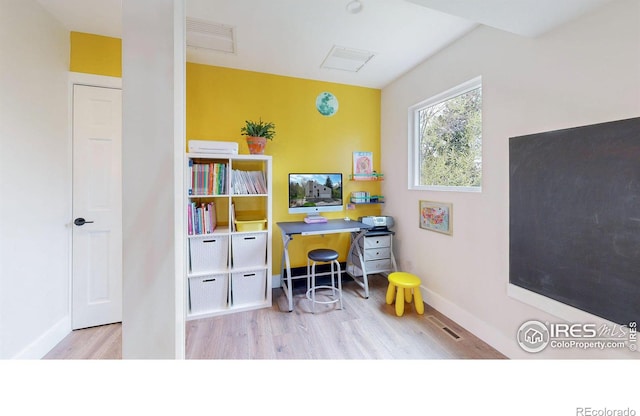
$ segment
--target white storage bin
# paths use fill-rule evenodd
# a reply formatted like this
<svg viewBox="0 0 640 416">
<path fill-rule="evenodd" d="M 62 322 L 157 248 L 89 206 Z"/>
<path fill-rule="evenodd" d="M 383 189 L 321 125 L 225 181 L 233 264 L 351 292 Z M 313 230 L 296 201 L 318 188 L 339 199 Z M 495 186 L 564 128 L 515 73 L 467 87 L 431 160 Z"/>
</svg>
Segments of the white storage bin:
<svg viewBox="0 0 640 416">
<path fill-rule="evenodd" d="M 189 240 L 189 254 L 191 273 L 207 272 L 224 269 L 228 266 L 228 236 L 209 235 L 208 236 L 192 237 Z"/>
<path fill-rule="evenodd" d="M 247 304 L 253 304 L 263 302 L 266 298 L 266 274 L 265 270 L 259 270 L 257 271 L 253 271 L 237 273 L 232 273 L 231 293 L 233 306 L 239 306 Z"/>
<path fill-rule="evenodd" d="M 223 309 L 228 306 L 228 274 L 217 274 L 213 275 L 194 277 L 189 277 L 189 290 L 190 310 L 192 314 L 204 313 Z"/>
<path fill-rule="evenodd" d="M 250 234 L 240 234 L 232 236 L 232 256 L 233 268 L 262 266 L 266 264 L 267 233 L 252 233 Z"/>
</svg>

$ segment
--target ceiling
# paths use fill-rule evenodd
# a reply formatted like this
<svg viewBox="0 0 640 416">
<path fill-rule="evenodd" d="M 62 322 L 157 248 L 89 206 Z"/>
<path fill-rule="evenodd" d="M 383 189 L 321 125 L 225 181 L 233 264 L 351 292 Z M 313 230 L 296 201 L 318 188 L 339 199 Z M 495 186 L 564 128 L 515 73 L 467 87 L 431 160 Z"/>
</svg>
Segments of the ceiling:
<svg viewBox="0 0 640 416">
<path fill-rule="evenodd" d="M 185 0 L 187 18 L 218 24 L 233 32 L 234 41 L 228 41 L 234 49 L 233 53 L 187 47 L 187 60 L 193 62 L 302 78 L 376 88 L 382 88 L 418 64 L 481 24 L 524 36 L 537 36 L 613 0 L 360 0 L 362 7 L 358 14 L 347 11 L 348 0 Z M 121 38 L 121 0 L 36 0 L 69 30 Z M 343 52 L 337 59 L 350 64 L 358 57 L 374 55 L 357 71 L 321 67 L 332 48 Z"/>
</svg>

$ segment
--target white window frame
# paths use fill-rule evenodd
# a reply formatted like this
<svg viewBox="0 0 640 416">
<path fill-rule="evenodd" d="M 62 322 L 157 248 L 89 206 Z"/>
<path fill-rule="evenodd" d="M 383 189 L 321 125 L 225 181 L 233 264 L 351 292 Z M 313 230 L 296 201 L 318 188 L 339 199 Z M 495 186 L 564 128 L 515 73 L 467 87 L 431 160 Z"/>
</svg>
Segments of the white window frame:
<svg viewBox="0 0 640 416">
<path fill-rule="evenodd" d="M 418 144 L 420 139 L 419 125 L 418 120 L 418 112 L 426 107 L 435 105 L 475 89 L 482 87 L 482 77 L 478 76 L 457 86 L 411 106 L 408 111 L 408 129 L 409 135 L 408 158 L 408 190 L 452 191 L 461 192 L 482 192 L 482 184 L 476 187 L 462 186 L 420 185 L 420 176 Z"/>
</svg>

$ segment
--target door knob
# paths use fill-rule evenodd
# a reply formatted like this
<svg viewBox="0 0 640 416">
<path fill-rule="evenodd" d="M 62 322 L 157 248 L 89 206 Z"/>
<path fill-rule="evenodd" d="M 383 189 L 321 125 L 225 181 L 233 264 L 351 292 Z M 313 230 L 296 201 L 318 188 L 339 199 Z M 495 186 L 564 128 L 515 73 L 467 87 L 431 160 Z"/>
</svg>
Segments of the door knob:
<svg viewBox="0 0 640 416">
<path fill-rule="evenodd" d="M 77 226 L 81 226 L 87 223 L 93 223 L 93 221 L 87 221 L 83 218 L 81 217 L 74 219 L 74 224 Z"/>
</svg>

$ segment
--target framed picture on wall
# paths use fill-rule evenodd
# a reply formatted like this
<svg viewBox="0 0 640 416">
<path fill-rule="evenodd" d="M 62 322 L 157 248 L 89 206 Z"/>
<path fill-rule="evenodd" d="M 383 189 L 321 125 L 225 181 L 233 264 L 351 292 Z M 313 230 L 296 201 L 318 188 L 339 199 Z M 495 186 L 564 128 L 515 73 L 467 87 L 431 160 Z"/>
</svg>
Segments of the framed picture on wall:
<svg viewBox="0 0 640 416">
<path fill-rule="evenodd" d="M 372 152 L 358 151 L 353 153 L 353 173 L 355 178 L 357 174 L 358 175 L 371 175 L 373 171 L 373 157 Z"/>
<path fill-rule="evenodd" d="M 432 201 L 421 201 L 419 203 L 419 224 L 420 228 L 429 230 L 449 235 L 452 235 L 452 204 Z"/>
</svg>

